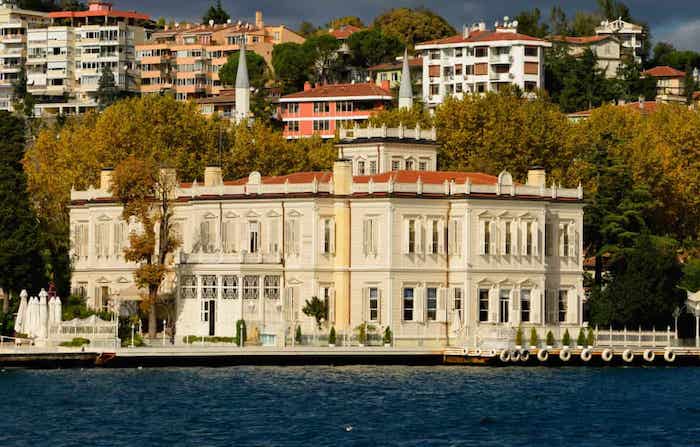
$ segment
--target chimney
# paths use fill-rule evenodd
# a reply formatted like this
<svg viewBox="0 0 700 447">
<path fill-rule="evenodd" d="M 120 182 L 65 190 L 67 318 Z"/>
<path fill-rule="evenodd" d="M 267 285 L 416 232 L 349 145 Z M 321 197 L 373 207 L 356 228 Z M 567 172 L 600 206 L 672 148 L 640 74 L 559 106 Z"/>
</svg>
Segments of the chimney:
<svg viewBox="0 0 700 447">
<path fill-rule="evenodd" d="M 468 25 L 464 25 L 463 28 L 463 35 L 464 39 L 468 39 L 470 35 L 470 28 Z"/>
<path fill-rule="evenodd" d="M 526 186 L 542 187 L 546 187 L 546 172 L 544 167 L 538 166 L 532 166 L 528 171 Z"/>
<path fill-rule="evenodd" d="M 640 109 L 644 109 L 645 105 L 645 97 L 642 95 L 640 95 L 638 99 L 639 103 L 639 107 Z"/>
<path fill-rule="evenodd" d="M 382 80 L 381 83 L 381 88 L 387 91 L 390 91 L 391 87 L 390 81 L 388 80 Z"/>
<path fill-rule="evenodd" d="M 101 170 L 100 177 L 100 190 L 107 192 L 109 192 L 112 186 L 113 182 L 113 168 L 109 167 L 106 167 Z"/>
<path fill-rule="evenodd" d="M 312 86 L 310 82 L 306 81 L 304 84 L 304 91 L 310 91 L 312 90 Z"/>
<path fill-rule="evenodd" d="M 256 11 L 255 16 L 255 26 L 260 29 L 264 27 L 263 16 L 262 12 L 260 11 Z"/>
<path fill-rule="evenodd" d="M 218 165 L 210 165 L 205 167 L 204 180 L 204 187 L 210 187 L 221 186 L 223 183 L 222 167 Z"/>
<path fill-rule="evenodd" d="M 342 196 L 350 195 L 352 191 L 353 176 L 352 175 L 352 161 L 344 159 L 341 159 L 334 162 L 333 169 L 333 178 L 334 194 Z"/>
<path fill-rule="evenodd" d="M 483 22 L 479 22 L 478 26 L 478 30 L 481 31 L 486 31 L 486 23 L 482 21 Z"/>
</svg>

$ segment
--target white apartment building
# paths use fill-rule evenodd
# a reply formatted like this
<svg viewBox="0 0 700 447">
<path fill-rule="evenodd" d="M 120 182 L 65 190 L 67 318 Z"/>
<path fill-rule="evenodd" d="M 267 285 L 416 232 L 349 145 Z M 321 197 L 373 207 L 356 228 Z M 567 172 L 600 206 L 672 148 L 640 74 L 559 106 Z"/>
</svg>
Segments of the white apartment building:
<svg viewBox="0 0 700 447">
<path fill-rule="evenodd" d="M 174 228 L 183 243 L 173 258 L 173 274 L 162 290 L 177 293 L 176 330 L 178 343 L 186 336 L 234 336 L 236 320 L 243 319 L 262 344 L 281 346 L 291 342 L 295 328 L 300 325 L 303 335 L 316 333 L 315 322 L 301 311 L 305 301 L 315 296 L 325 300 L 330 310 L 323 333 L 335 326 L 340 341 L 362 323 L 372 324 L 379 332 L 390 326 L 397 346 L 464 346 L 494 349 L 512 342 L 518 325 L 528 334 L 533 326 L 543 339 L 549 329 L 558 337 L 565 327 L 573 333 L 581 326 L 584 295 L 582 280 L 583 190 L 545 186 L 545 171 L 533 168 L 526 184 L 517 184 L 505 170 L 497 177 L 481 173 L 422 171 L 383 171 L 373 175 L 352 176 L 353 162 L 364 155 L 367 144 L 381 142 L 393 151 L 392 143 L 403 144 L 386 129 L 386 135 L 357 134 L 341 144 L 345 160 L 336 161 L 332 172 L 308 172 L 268 178 L 254 172 L 239 181 L 223 181 L 219 167 L 207 167 L 203 184 L 182 183 L 176 191 Z M 134 265 L 124 261 L 122 251 L 130 231 L 138 231 L 138 226 L 121 220 L 121 206 L 110 194 L 111 171 L 103 171 L 100 188 L 72 192 L 70 216 L 74 268 L 73 287 L 86 293 L 92 306 L 139 297 L 133 278 Z"/>
<path fill-rule="evenodd" d="M 622 47 L 633 54 L 637 63 L 642 64 L 643 43 L 645 38 L 644 28 L 637 24 L 626 22 L 620 18 L 616 20 L 604 20 L 595 30 L 597 36 L 614 36 L 621 42 Z"/>
<path fill-rule="evenodd" d="M 0 110 L 12 110 L 13 85 L 20 75 L 21 70 L 26 60 L 26 52 L 27 30 L 33 28 L 47 25 L 50 20 L 47 13 L 19 9 L 14 1 L 6 0 L 0 0 Z"/>
<path fill-rule="evenodd" d="M 460 98 L 465 94 L 498 91 L 506 85 L 516 85 L 525 92 L 531 92 L 536 89 L 544 87 L 544 48 L 551 47 L 551 43 L 541 39 L 517 33 L 517 22 L 509 22 L 507 16 L 502 24 L 496 23 L 495 31 L 488 31 L 484 22 L 465 28 L 463 34 L 427 42 L 416 45 L 416 50 L 421 52 L 423 57 L 423 99 L 425 104 L 432 108 L 443 102 L 446 97 L 453 96 Z"/>
<path fill-rule="evenodd" d="M 108 67 L 114 75 L 116 87 L 121 91 L 139 93 L 139 85 L 136 67 L 135 45 L 147 41 L 149 17 L 138 13 L 113 10 L 111 3 L 98 0 L 91 0 L 88 11 L 67 11 L 48 13 L 53 23 L 49 27 L 29 30 L 27 38 L 28 54 L 27 62 L 28 91 L 39 98 L 36 108 L 37 114 L 80 113 L 97 106 L 95 98 L 103 68 Z"/>
</svg>

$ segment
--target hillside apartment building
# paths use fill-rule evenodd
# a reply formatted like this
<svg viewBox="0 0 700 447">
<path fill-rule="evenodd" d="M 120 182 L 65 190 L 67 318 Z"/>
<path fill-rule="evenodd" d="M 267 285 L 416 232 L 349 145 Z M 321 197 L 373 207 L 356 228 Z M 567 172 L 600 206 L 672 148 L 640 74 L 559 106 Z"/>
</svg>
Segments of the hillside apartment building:
<svg viewBox="0 0 700 447">
<path fill-rule="evenodd" d="M 262 12 L 257 11 L 254 24 L 240 22 L 217 25 L 213 24 L 177 26 L 153 33 L 151 41 L 136 46 L 137 59 L 140 70 L 141 83 L 140 90 L 142 94 L 160 93 L 166 90 L 174 91 L 177 99 L 185 100 L 218 95 L 223 87 L 218 72 L 227 61 L 229 56 L 240 49 L 244 42 L 248 51 L 252 51 L 263 57 L 267 63 L 271 65 L 272 49 L 274 45 L 288 42 L 303 43 L 305 39 L 284 25 L 272 26 L 264 24 Z"/>
<path fill-rule="evenodd" d="M 426 106 L 433 108 L 442 103 L 447 96 L 454 96 L 461 99 L 465 94 L 498 91 L 505 86 L 515 85 L 525 92 L 531 92 L 544 86 L 544 49 L 551 47 L 551 43 L 541 39 L 517 33 L 517 23 L 505 21 L 501 24 L 496 23 L 495 31 L 487 30 L 484 22 L 463 28 L 463 34 L 418 44 L 415 49 L 423 55 L 423 101 Z"/>
<path fill-rule="evenodd" d="M 183 242 L 173 257 L 173 272 L 161 291 L 176 293 L 175 331 L 178 344 L 188 335 L 232 337 L 238 320 L 245 319 L 249 334 L 259 334 L 254 341 L 271 346 L 291 345 L 296 326 L 306 335 L 317 332 L 315 321 L 302 312 L 305 301 L 315 296 L 328 303 L 328 327 L 334 326 L 340 340 L 351 337 L 356 326 L 368 322 L 380 332 L 390 326 L 396 346 L 463 346 L 493 349 L 512 343 L 518 326 L 528 334 L 533 327 L 543 336 L 551 329 L 558 338 L 567 327 L 572 334 L 582 325 L 584 296 L 582 270 L 583 190 L 547 187 L 544 170 L 532 169 L 525 184 L 516 183 L 505 170 L 498 177 L 482 173 L 419 171 L 414 163 L 409 170 L 391 171 L 393 159 L 437 159 L 433 130 L 369 128 L 341 131 L 340 158 L 329 172 L 302 172 L 276 177 L 263 177 L 256 172 L 236 181 L 223 181 L 220 167 L 206 167 L 203 183 L 176 183 L 174 202 L 174 229 Z M 121 301 L 139 299 L 140 292 L 133 281 L 134 264 L 125 261 L 122 252 L 131 231 L 138 231 L 138 226 L 121 219 L 121 204 L 110 195 L 111 171 L 105 170 L 99 187 L 71 193 L 70 219 L 74 291 L 85 294 L 91 307 L 119 308 Z M 353 175 L 353 168 L 370 155 L 380 160 L 375 174 Z"/>
<path fill-rule="evenodd" d="M 27 30 L 37 27 L 47 26 L 50 22 L 48 14 L 41 12 L 20 9 L 13 0 L 0 0 L 0 110 L 12 111 L 13 84 L 17 81 L 23 66 L 26 62 L 27 52 Z"/>
</svg>

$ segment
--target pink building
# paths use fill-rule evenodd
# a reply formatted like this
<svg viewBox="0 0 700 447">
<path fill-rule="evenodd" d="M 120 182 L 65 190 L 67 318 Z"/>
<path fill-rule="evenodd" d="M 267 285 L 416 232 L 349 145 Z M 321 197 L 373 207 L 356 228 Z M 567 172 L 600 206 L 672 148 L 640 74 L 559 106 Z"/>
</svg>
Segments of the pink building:
<svg viewBox="0 0 700 447">
<path fill-rule="evenodd" d="M 332 138 L 339 126 L 352 127 L 367 120 L 373 113 L 386 109 L 393 99 L 389 87 L 389 82 L 385 81 L 380 87 L 374 83 L 332 84 L 313 87 L 309 83 L 305 84 L 303 91 L 284 96 L 279 101 L 279 113 L 284 124 L 284 134 L 287 139 L 309 137 L 317 133 L 324 138 Z"/>
</svg>

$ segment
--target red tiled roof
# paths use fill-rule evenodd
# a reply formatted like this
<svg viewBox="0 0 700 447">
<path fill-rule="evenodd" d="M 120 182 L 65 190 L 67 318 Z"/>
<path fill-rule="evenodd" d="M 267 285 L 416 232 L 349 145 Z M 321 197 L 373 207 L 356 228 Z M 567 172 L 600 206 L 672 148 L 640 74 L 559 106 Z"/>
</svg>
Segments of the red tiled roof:
<svg viewBox="0 0 700 447">
<path fill-rule="evenodd" d="M 473 184 L 496 185 L 498 178 L 488 174 L 476 172 L 436 171 L 395 171 L 369 176 L 354 176 L 354 182 L 359 183 L 368 183 L 370 178 L 376 183 L 385 183 L 392 177 L 394 182 L 403 183 L 416 183 L 420 177 L 423 184 L 442 184 L 446 181 L 454 180 L 457 183 L 464 184 L 468 178 Z"/>
<path fill-rule="evenodd" d="M 655 101 L 644 101 L 643 103 L 637 102 L 632 102 L 619 105 L 617 106 L 622 107 L 627 109 L 640 111 L 642 113 L 652 113 L 656 111 L 658 107 L 658 103 Z M 568 114 L 569 117 L 589 117 L 595 109 L 591 109 L 582 111 L 576 112 Z"/>
<path fill-rule="evenodd" d="M 300 99 L 319 98 L 342 97 L 375 97 L 379 96 L 388 99 L 393 99 L 390 92 L 373 83 L 356 83 L 354 84 L 328 84 L 319 86 L 307 91 L 302 91 L 284 96 L 280 99 Z"/>
<path fill-rule="evenodd" d="M 315 172 L 303 172 L 293 173 L 288 175 L 263 177 L 261 180 L 262 184 L 283 184 L 287 182 L 290 184 L 298 184 L 311 183 L 315 177 L 319 183 L 325 183 L 330 182 L 332 177 L 332 173 L 328 171 L 321 171 Z M 248 183 L 248 177 L 247 177 L 231 181 L 225 181 L 224 184 L 229 186 L 244 185 Z"/>
<path fill-rule="evenodd" d="M 647 75 L 653 77 L 672 77 L 676 78 L 685 76 L 685 72 L 681 71 L 669 66 L 657 66 L 642 72 L 643 75 Z"/>
<path fill-rule="evenodd" d="M 368 68 L 368 71 L 381 71 L 397 69 L 401 69 L 403 65 L 403 61 L 398 61 L 394 62 L 390 62 L 376 65 Z M 420 56 L 416 58 L 409 58 L 409 67 L 422 67 L 423 63 L 423 60 Z"/>
<path fill-rule="evenodd" d="M 150 16 L 132 11 L 102 10 L 91 10 L 86 11 L 61 11 L 51 12 L 48 14 L 50 18 L 74 18 L 97 17 L 111 17 L 136 19 L 145 20 L 150 20 Z"/>
<path fill-rule="evenodd" d="M 351 35 L 359 31 L 361 31 L 364 29 L 351 25 L 345 25 L 337 29 L 329 31 L 329 34 L 339 40 L 343 40 L 348 38 Z"/>
<path fill-rule="evenodd" d="M 585 36 L 581 37 L 569 36 L 553 36 L 549 37 L 549 41 L 563 42 L 571 44 L 587 44 L 599 42 L 607 39 L 612 38 L 612 35 L 606 35 L 602 36 Z"/>
<path fill-rule="evenodd" d="M 493 31 L 472 31 L 468 38 L 466 38 L 461 34 L 441 39 L 438 39 L 420 43 L 416 45 L 436 45 L 460 43 L 472 43 L 498 41 L 511 41 L 520 40 L 546 43 L 546 41 L 542 39 L 518 33 Z"/>
</svg>

